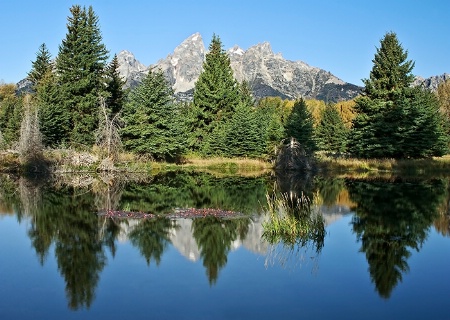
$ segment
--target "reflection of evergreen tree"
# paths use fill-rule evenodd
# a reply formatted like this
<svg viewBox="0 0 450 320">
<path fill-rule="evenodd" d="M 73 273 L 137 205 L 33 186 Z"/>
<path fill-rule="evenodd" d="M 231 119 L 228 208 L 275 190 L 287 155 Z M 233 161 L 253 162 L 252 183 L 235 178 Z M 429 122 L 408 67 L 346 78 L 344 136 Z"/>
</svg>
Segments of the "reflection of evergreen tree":
<svg viewBox="0 0 450 320">
<path fill-rule="evenodd" d="M 84 306 L 89 307 L 94 299 L 95 291 L 99 278 L 99 274 L 105 265 L 106 258 L 102 249 L 102 244 L 98 239 L 98 219 L 94 213 L 94 197 L 89 193 L 82 193 L 75 196 L 73 189 L 67 188 L 59 190 L 48 188 L 42 194 L 42 199 L 32 216 L 32 226 L 29 233 L 33 245 L 39 257 L 40 262 L 43 263 L 51 243 L 55 242 L 55 252 L 58 268 L 66 283 L 66 291 L 70 308 L 77 309 Z"/>
<path fill-rule="evenodd" d="M 100 235 L 100 239 L 103 245 L 109 248 L 111 253 L 112 257 L 115 257 L 116 249 L 116 240 L 118 237 L 121 230 L 120 221 L 117 221 L 113 218 L 103 218 L 99 221 Z"/>
<path fill-rule="evenodd" d="M 345 186 L 345 182 L 343 179 L 335 178 L 320 178 L 315 181 L 320 195 L 322 198 L 324 206 L 332 206 L 335 204 L 338 197 L 340 193 Z"/>
<path fill-rule="evenodd" d="M 137 247 L 145 258 L 148 266 L 153 258 L 158 266 L 160 264 L 162 255 L 170 243 L 170 231 L 174 228 L 176 228 L 176 222 L 165 218 L 154 218 L 156 219 L 143 220 L 135 227 L 133 229 L 128 236 L 132 244 Z"/>
<path fill-rule="evenodd" d="M 220 269 L 226 265 L 228 252 L 231 250 L 231 244 L 239 237 L 241 239 L 245 238 L 248 229 L 249 219 L 220 219 L 215 217 L 195 218 L 192 224 L 193 235 L 196 240 L 207 274 L 209 282 L 212 286 L 217 281 Z"/>
<path fill-rule="evenodd" d="M 35 215 L 35 216 L 31 224 L 30 230 L 28 231 L 28 235 L 32 243 L 33 248 L 34 248 L 39 259 L 40 264 L 43 265 L 45 261 L 48 254 L 49 249 L 54 238 L 55 232 L 54 227 L 54 223 L 49 217 L 44 214 Z"/>
<path fill-rule="evenodd" d="M 20 222 L 23 215 L 23 211 L 21 201 L 19 196 L 19 192 L 17 192 L 17 186 L 16 182 L 10 176 L 2 175 L 0 177 L 0 204 L 2 212 L 15 212 L 17 216 L 18 221 Z"/>
<path fill-rule="evenodd" d="M 408 271 L 407 259 L 411 256 L 409 248 L 418 250 L 426 239 L 430 226 L 437 215 L 437 209 L 445 199 L 446 185 L 442 180 L 435 180 L 423 182 L 404 182 L 399 179 L 393 182 L 375 181 L 371 182 L 363 181 L 347 181 L 347 186 L 351 198 L 357 205 L 352 223 L 353 229 L 362 245 L 361 249 L 366 255 L 369 265 L 369 270 L 371 277 L 380 296 L 388 299 L 393 289 L 402 278 L 402 274 Z"/>
<path fill-rule="evenodd" d="M 21 217 L 24 216 L 31 217 L 31 222 L 28 234 L 32 242 L 32 245 L 35 249 L 41 265 L 43 265 L 48 254 L 49 249 L 52 242 L 52 234 L 45 232 L 46 228 L 41 228 L 42 225 L 53 223 L 50 221 L 46 221 L 46 217 L 38 216 L 36 214 L 40 205 L 42 197 L 42 184 L 45 179 L 46 178 L 41 176 L 36 179 L 30 178 L 29 179 L 22 177 L 15 181 L 10 181 L 10 187 L 13 187 L 9 191 L 19 196 L 14 202 L 12 197 L 13 203 L 16 201 L 20 202 L 15 206 L 16 213 L 20 221 Z"/>
<path fill-rule="evenodd" d="M 167 213 L 172 212 L 174 208 L 180 207 L 211 208 L 217 208 L 242 212 L 245 213 L 254 213 L 255 209 L 259 207 L 261 202 L 265 200 L 265 178 L 256 178 L 234 177 L 217 178 L 211 175 L 205 173 L 180 171 L 182 172 L 171 172 L 155 175 L 151 183 L 131 183 L 125 186 L 121 202 L 133 211 L 143 211 L 155 213 Z"/>
<path fill-rule="evenodd" d="M 71 197 L 67 193 L 59 195 L 60 202 L 50 210 L 57 212 L 58 230 L 55 251 L 58 267 L 66 282 L 66 291 L 68 298 L 70 308 L 75 309 L 85 306 L 89 308 L 95 296 L 95 289 L 99 280 L 99 275 L 106 263 L 106 258 L 102 249 L 102 245 L 98 238 L 98 220 L 93 207 L 94 199 L 92 195 L 87 193 Z"/>
</svg>

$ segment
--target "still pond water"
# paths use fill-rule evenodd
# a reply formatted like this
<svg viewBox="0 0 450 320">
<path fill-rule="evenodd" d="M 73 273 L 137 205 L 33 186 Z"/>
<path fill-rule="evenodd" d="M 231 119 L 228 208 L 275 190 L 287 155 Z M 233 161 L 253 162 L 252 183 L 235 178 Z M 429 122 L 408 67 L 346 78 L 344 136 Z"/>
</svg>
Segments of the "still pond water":
<svg viewBox="0 0 450 320">
<path fill-rule="evenodd" d="M 137 181 L 94 179 L 88 176 L 68 176 L 57 183 L 0 177 L 0 319 L 450 319 L 450 263 L 449 178 L 409 179 L 402 178 L 376 179 L 272 176 L 254 178 L 234 177 L 217 178 L 209 174 L 178 172 L 158 175 Z M 278 213 L 291 214 L 288 205 L 268 199 L 287 199 L 309 198 L 310 214 L 323 216 L 323 230 L 314 237 L 294 239 L 267 237 L 262 226 L 270 220 L 269 203 Z M 211 213 L 217 209 L 241 213 L 237 216 L 222 218 L 213 216 L 175 219 L 143 217 L 140 213 L 173 214 L 182 208 L 197 212 L 202 208 Z M 116 215 L 126 212 L 142 218 L 121 218 Z M 104 216 L 105 210 L 115 210 L 110 216 Z M 290 196 L 277 198 L 277 193 Z"/>
</svg>

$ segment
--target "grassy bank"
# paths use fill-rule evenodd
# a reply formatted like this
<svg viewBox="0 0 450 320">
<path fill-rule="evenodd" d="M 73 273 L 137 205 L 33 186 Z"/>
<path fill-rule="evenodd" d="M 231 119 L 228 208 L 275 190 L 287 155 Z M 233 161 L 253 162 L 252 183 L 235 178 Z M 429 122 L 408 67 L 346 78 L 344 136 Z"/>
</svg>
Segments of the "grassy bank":
<svg viewBox="0 0 450 320">
<path fill-rule="evenodd" d="M 187 157 L 181 166 L 185 168 L 189 168 L 217 174 L 234 174 L 244 176 L 250 176 L 263 174 L 271 170 L 273 166 L 269 163 L 261 160 L 244 158 L 207 158 L 209 159 L 194 157 Z"/>
<path fill-rule="evenodd" d="M 378 174 L 391 173 L 413 175 L 440 174 L 450 174 L 450 155 L 425 159 L 369 159 L 343 158 L 335 158 L 322 155 L 318 155 L 318 163 L 321 170 L 333 173 L 353 172 L 358 173 Z"/>
<path fill-rule="evenodd" d="M 242 158 L 203 158 L 191 156 L 183 158 L 179 163 L 171 163 L 156 161 L 150 158 L 127 153 L 120 154 L 118 159 L 113 162 L 109 159 L 103 159 L 95 152 L 79 152 L 68 149 L 62 150 L 45 150 L 43 154 L 43 159 L 48 166 L 50 172 L 63 173 L 92 172 L 104 171 L 137 173 L 153 175 L 159 172 L 183 169 L 190 169 L 213 173 L 216 175 L 227 175 L 258 176 L 269 172 L 272 168 L 271 164 L 261 160 Z M 0 172 L 4 172 L 20 174 L 26 171 L 36 171 L 32 163 L 22 163 L 18 153 L 13 151 L 0 152 Z"/>
</svg>

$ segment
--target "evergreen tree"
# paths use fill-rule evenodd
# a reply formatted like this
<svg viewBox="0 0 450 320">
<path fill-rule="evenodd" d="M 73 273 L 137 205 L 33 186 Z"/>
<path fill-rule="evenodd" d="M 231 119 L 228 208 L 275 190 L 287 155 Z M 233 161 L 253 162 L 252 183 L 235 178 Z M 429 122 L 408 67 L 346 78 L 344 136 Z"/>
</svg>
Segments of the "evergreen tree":
<svg viewBox="0 0 450 320">
<path fill-rule="evenodd" d="M 114 55 L 112 60 L 106 69 L 107 89 L 108 96 L 106 100 L 106 105 L 110 110 L 113 116 L 121 111 L 125 100 L 125 94 L 123 88 L 125 81 L 121 77 L 118 70 L 119 66 L 117 55 Z"/>
<path fill-rule="evenodd" d="M 317 127 L 315 133 L 317 144 L 319 149 L 334 152 L 345 152 L 346 140 L 348 132 L 341 117 L 339 112 L 333 104 L 327 104 L 326 108 L 322 111 L 321 115 L 321 119 Z"/>
<path fill-rule="evenodd" d="M 305 150 L 305 151 L 312 152 L 316 150 L 316 145 L 314 139 L 314 135 L 313 120 L 312 116 L 307 107 L 305 100 L 301 98 L 295 101 L 291 114 L 287 118 L 285 129 L 285 137 L 289 138 L 290 137 L 295 138 Z"/>
<path fill-rule="evenodd" d="M 286 104 L 280 97 L 267 97 L 258 101 L 257 110 L 259 122 L 259 127 L 261 132 L 261 136 L 263 136 L 265 141 L 265 153 L 270 157 L 275 155 L 279 146 L 285 135 L 285 122 L 289 114 L 287 110 Z"/>
<path fill-rule="evenodd" d="M 386 116 L 387 123 L 396 123 L 396 130 L 392 138 L 396 142 L 391 144 L 395 146 L 392 156 L 395 158 L 425 158 L 433 156 L 443 156 L 447 151 L 448 137 L 442 114 L 439 111 L 439 103 L 435 95 L 429 91 L 418 88 L 406 88 L 401 100 L 396 101 L 396 108 L 393 108 Z"/>
<path fill-rule="evenodd" d="M 380 98 L 386 101 L 391 101 L 395 99 L 396 95 L 401 94 L 403 89 L 409 87 L 414 80 L 414 76 L 411 72 L 414 67 L 414 61 L 407 60 L 408 52 L 404 50 L 399 42 L 395 33 L 389 32 L 383 38 L 373 60 L 374 65 L 370 73 L 369 79 L 363 79 L 365 85 L 364 94 L 372 98 Z"/>
<path fill-rule="evenodd" d="M 241 102 L 246 105 L 252 107 L 255 105 L 255 100 L 253 96 L 252 91 L 250 87 L 248 82 L 244 80 L 239 86 L 239 93 Z"/>
<path fill-rule="evenodd" d="M 5 84 L 0 86 L 0 131 L 2 138 L 1 144 L 5 147 L 7 146 L 11 147 L 14 143 L 18 141 L 20 134 L 20 128 L 22 119 L 23 111 L 23 102 L 21 97 L 16 96 L 15 91 L 17 87 L 13 84 Z"/>
<path fill-rule="evenodd" d="M 258 118 L 258 114 L 254 108 L 243 103 L 240 103 L 235 112 L 226 126 L 225 132 L 224 151 L 224 156 L 235 157 L 247 157 L 254 158 L 261 157 L 265 150 L 265 137 L 261 133 Z"/>
<path fill-rule="evenodd" d="M 68 139 L 71 127 L 70 122 L 70 114 L 60 107 L 60 93 L 56 78 L 57 76 L 50 70 L 41 79 L 36 87 L 36 97 L 39 110 L 39 122 L 44 146 L 55 148 L 59 147 L 68 143 Z"/>
<path fill-rule="evenodd" d="M 41 80 L 52 68 L 51 56 L 44 42 L 39 48 L 39 50 L 36 55 L 36 60 L 32 62 L 32 68 L 28 75 L 28 79 L 33 83 L 33 87 L 36 92 L 36 87 Z"/>
<path fill-rule="evenodd" d="M 78 5 L 73 5 L 70 10 L 72 16 L 68 17 L 68 31 L 65 38 L 59 48 L 59 52 L 56 61 L 57 78 L 59 89 L 59 103 L 62 110 L 70 116 L 71 129 L 69 139 L 70 143 L 75 146 L 86 145 L 91 145 L 95 142 L 93 133 L 96 129 L 98 124 L 98 97 L 104 94 L 104 71 L 108 54 L 107 50 L 102 42 L 102 38 L 98 23 L 98 19 L 91 6 L 87 9 Z"/>
<path fill-rule="evenodd" d="M 150 72 L 140 85 L 131 92 L 128 100 L 123 109 L 123 118 L 125 122 L 125 126 L 122 130 L 122 136 L 124 147 L 133 152 L 140 154 L 149 154 L 154 158 L 160 160 L 175 160 L 183 154 L 186 142 L 186 132 L 184 122 L 178 105 L 173 102 L 173 91 L 165 78 L 161 70 Z"/>
<path fill-rule="evenodd" d="M 358 115 L 353 119 L 353 124 L 349 146 L 351 152 L 358 157 L 378 158 L 389 157 L 401 158 L 408 157 L 419 157 L 435 155 L 439 155 L 446 151 L 442 148 L 445 138 L 442 134 L 442 119 L 437 115 L 432 116 L 436 104 L 432 96 L 419 90 L 411 90 L 411 85 L 414 78 L 411 72 L 415 64 L 407 58 L 407 51 L 404 51 L 397 39 L 396 34 L 391 32 L 386 34 L 382 41 L 373 61 L 374 65 L 370 74 L 370 78 L 364 80 L 365 88 L 362 96 L 356 99 L 355 109 Z M 416 139 L 428 140 L 428 144 L 407 144 L 403 144 L 404 141 L 412 141 Z M 416 150 L 419 145 L 422 150 Z"/>
<path fill-rule="evenodd" d="M 229 57 L 223 49 L 222 44 L 219 37 L 214 34 L 209 48 L 209 52 L 206 55 L 202 73 L 195 85 L 194 94 L 194 104 L 193 111 L 195 119 L 192 129 L 193 135 L 191 141 L 193 150 L 196 151 L 204 152 L 204 144 L 208 136 L 213 132 L 214 128 L 230 118 L 238 104 L 240 99 L 238 84 L 234 78 L 230 63 Z"/>
</svg>

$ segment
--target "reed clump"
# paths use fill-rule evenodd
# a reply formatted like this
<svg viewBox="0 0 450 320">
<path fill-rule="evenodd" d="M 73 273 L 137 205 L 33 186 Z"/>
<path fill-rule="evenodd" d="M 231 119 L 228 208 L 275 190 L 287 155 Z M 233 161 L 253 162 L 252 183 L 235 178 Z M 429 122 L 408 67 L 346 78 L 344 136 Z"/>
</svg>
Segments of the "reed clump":
<svg viewBox="0 0 450 320">
<path fill-rule="evenodd" d="M 271 244 L 281 243 L 289 245 L 297 244 L 302 247 L 312 244 L 315 248 L 316 252 L 320 252 L 324 244 L 325 230 L 325 222 L 323 216 L 317 212 L 311 211 L 311 200 L 303 193 L 298 197 L 293 198 L 291 194 L 287 193 L 280 193 L 282 194 L 271 196 L 267 195 L 268 210 L 269 220 L 263 223 L 263 237 Z"/>
</svg>

